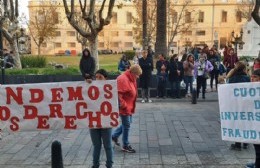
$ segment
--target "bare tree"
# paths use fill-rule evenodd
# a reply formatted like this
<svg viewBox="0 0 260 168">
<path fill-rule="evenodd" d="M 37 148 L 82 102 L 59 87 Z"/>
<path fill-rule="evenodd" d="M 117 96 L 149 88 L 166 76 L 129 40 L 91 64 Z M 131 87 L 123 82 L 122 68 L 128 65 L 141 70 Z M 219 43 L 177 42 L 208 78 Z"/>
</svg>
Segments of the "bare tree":
<svg viewBox="0 0 260 168">
<path fill-rule="evenodd" d="M 115 0 L 109 0 L 107 14 L 105 18 L 103 16 L 103 11 L 105 7 L 106 3 L 106 0 L 103 0 L 101 4 L 97 5 L 95 0 L 93 0 L 89 1 L 89 5 L 88 6 L 87 0 L 81 1 L 83 0 L 79 0 L 79 5 L 81 13 L 81 17 L 85 20 L 85 24 L 89 27 L 88 31 L 83 27 L 77 23 L 75 16 L 75 12 L 76 8 L 74 0 L 71 0 L 69 6 L 67 0 L 63 0 L 64 5 L 67 18 L 72 27 L 80 34 L 84 37 L 87 38 L 90 44 L 90 48 L 92 56 L 96 59 L 98 64 L 98 51 L 97 47 L 98 33 L 102 30 L 104 26 L 109 24 L 112 17 L 112 12 L 115 2 Z M 98 15 L 97 15 L 95 11 L 98 11 Z M 98 6 L 100 8 L 97 10 Z M 69 7 L 70 4 L 70 9 Z"/>
<path fill-rule="evenodd" d="M 61 22 L 59 18 L 58 11 L 58 7 L 56 3 L 57 2 L 45 1 L 41 0 L 41 8 L 35 10 L 35 15 L 30 17 L 30 22 L 29 20 L 28 26 L 31 36 L 38 48 L 38 55 L 42 54 L 41 53 L 41 47 L 43 43 L 52 38 L 56 36 L 56 31 L 58 28 L 58 24 Z"/>
<path fill-rule="evenodd" d="M 173 42 L 175 37 L 179 34 L 185 33 L 186 32 L 191 29 L 192 25 L 194 24 L 195 20 L 194 18 L 191 18 L 189 22 L 185 22 L 185 18 L 190 16 L 187 15 L 193 15 L 195 11 L 194 10 L 189 8 L 189 3 L 190 5 L 191 1 L 185 1 L 180 7 L 179 13 L 177 13 L 176 7 L 172 4 L 171 4 L 169 0 L 168 5 L 169 8 L 168 13 L 168 44 L 174 43 Z M 185 12 L 188 11 L 190 12 Z M 169 46 L 168 49 L 169 51 Z"/>
<path fill-rule="evenodd" d="M 153 44 L 153 46 L 155 41 L 156 27 L 156 19 L 157 1 L 155 0 L 145 0 L 147 5 L 146 10 L 147 8 L 147 22 L 145 26 L 143 26 L 148 28 L 145 30 L 143 29 L 146 29 L 141 26 L 143 25 L 145 21 L 143 17 L 143 9 L 145 6 L 143 7 L 142 4 L 143 2 L 139 0 L 138 0 L 133 1 L 133 2 L 137 12 L 137 16 L 133 18 L 133 23 L 134 21 L 135 25 L 133 28 L 133 30 L 135 34 L 134 38 L 136 43 L 146 45 L 150 45 Z M 146 44 L 143 44 L 144 41 L 144 39 Z M 146 35 L 143 35 L 144 32 Z M 145 32 L 142 31 L 146 31 L 146 34 Z"/>
<path fill-rule="evenodd" d="M 255 2 L 252 0 L 245 0 L 241 1 L 239 4 L 238 2 L 237 9 L 237 15 L 239 15 L 239 17 L 247 19 L 247 21 L 250 21 L 252 16 L 251 17 L 251 13 L 253 10 Z"/>
<path fill-rule="evenodd" d="M 0 18 L 0 27 L 2 31 L 3 35 L 10 45 L 11 50 L 13 51 L 14 57 L 14 67 L 20 69 L 22 68 L 18 49 L 17 38 L 17 34 L 19 30 L 19 26 L 18 17 L 19 16 L 18 11 L 18 0 L 12 1 L 14 0 L 2 0 L 4 1 L 0 1 L 1 3 L 1 14 L 2 14 Z"/>
<path fill-rule="evenodd" d="M 76 11 L 75 13 L 75 17 L 76 23 L 82 27 L 84 29 L 85 29 L 86 32 L 90 31 L 89 28 L 89 26 L 85 24 L 85 20 L 81 17 L 81 13 L 80 11 Z M 87 38 L 82 36 L 79 32 L 76 32 L 76 38 L 77 40 L 81 45 L 82 50 L 84 50 L 87 46 L 88 39 Z"/>
</svg>

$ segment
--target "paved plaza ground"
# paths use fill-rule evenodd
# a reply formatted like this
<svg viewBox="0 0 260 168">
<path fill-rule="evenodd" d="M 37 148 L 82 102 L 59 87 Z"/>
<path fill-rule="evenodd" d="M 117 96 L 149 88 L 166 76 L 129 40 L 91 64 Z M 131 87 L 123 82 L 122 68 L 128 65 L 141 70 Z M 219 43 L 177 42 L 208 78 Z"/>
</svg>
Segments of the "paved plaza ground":
<svg viewBox="0 0 260 168">
<path fill-rule="evenodd" d="M 231 142 L 221 141 L 219 112 L 217 96 L 217 92 L 211 92 L 206 94 L 206 100 L 199 99 L 197 104 L 191 104 L 188 99 L 153 99 L 154 103 L 149 103 L 141 104 L 139 100 L 131 129 L 130 138 L 130 142 L 137 152 L 133 154 L 124 153 L 117 147 L 114 148 L 114 167 L 117 168 L 243 168 L 245 164 L 254 160 L 254 150 L 251 144 L 249 149 L 238 151 L 234 151 L 228 150 Z M 62 144 L 64 164 L 64 168 L 90 168 L 92 161 L 92 146 L 88 128 L 83 130 L 69 131 L 62 130 L 56 131 L 30 132 L 24 132 L 13 134 L 4 133 L 3 138 L 0 142 L 0 168 L 44 168 L 51 167 L 51 143 L 55 140 L 59 140 Z M 102 164 L 101 168 L 105 168 L 105 155 L 102 149 Z"/>
</svg>

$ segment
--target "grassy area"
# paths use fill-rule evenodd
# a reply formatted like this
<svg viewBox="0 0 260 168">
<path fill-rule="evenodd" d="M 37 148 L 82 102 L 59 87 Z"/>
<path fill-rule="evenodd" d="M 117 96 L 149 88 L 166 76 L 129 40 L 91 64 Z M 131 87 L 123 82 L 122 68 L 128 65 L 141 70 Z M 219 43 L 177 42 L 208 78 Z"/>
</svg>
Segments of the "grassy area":
<svg viewBox="0 0 260 168">
<path fill-rule="evenodd" d="M 118 60 L 119 61 L 121 57 L 121 55 L 111 54 L 113 55 L 99 55 L 99 62 L 100 68 L 103 68 L 107 70 L 108 71 L 113 71 L 113 72 L 117 71 Z M 76 56 L 47 56 L 47 62 L 50 63 L 55 63 L 67 65 L 70 67 L 73 67 L 78 68 L 80 59 L 82 57 Z"/>
</svg>

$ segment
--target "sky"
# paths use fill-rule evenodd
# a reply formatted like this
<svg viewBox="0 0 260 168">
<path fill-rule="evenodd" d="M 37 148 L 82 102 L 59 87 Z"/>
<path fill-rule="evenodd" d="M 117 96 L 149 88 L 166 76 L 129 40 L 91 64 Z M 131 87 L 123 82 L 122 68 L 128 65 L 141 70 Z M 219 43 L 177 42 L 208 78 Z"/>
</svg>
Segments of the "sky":
<svg viewBox="0 0 260 168">
<path fill-rule="evenodd" d="M 28 1 L 30 0 L 21 0 L 23 1 L 19 1 L 19 15 L 21 16 L 23 12 L 25 14 L 27 19 L 29 18 L 29 13 L 27 5 L 28 7 Z"/>
</svg>

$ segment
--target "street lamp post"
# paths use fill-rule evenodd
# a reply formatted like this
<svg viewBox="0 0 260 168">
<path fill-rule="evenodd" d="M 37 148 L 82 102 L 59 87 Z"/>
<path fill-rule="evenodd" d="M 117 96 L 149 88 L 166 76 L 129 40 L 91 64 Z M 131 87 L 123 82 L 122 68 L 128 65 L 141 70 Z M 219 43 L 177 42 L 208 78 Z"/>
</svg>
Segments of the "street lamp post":
<svg viewBox="0 0 260 168">
<path fill-rule="evenodd" d="M 2 84 L 5 84 L 5 66 L 4 63 L 5 65 L 4 60 L 3 45 L 2 40 L 2 29 L 0 26 L 0 50 L 1 64 L 1 70 Z"/>
<path fill-rule="evenodd" d="M 243 35 L 243 31 L 241 28 L 240 35 L 241 36 L 236 35 L 236 37 L 234 31 L 232 31 L 231 36 L 232 34 L 232 39 L 231 43 L 233 44 L 235 48 L 235 52 L 237 53 L 237 49 L 239 44 L 239 48 L 243 48 L 241 47 L 245 44 L 244 43 L 242 40 Z"/>
</svg>

